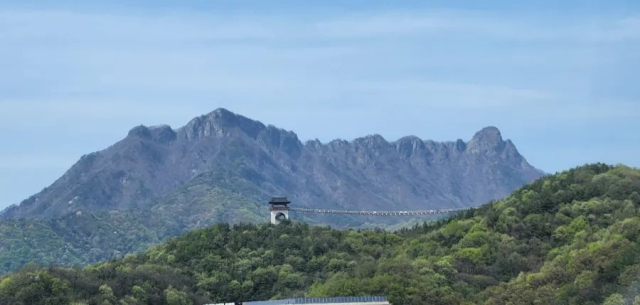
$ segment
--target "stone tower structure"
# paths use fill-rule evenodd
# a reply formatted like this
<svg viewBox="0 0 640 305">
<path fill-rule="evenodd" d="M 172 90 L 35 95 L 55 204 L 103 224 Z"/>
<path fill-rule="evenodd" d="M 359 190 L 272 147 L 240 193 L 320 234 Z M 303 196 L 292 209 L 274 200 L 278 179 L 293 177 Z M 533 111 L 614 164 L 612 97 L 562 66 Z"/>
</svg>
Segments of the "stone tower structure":
<svg viewBox="0 0 640 305">
<path fill-rule="evenodd" d="M 270 205 L 270 219 L 272 224 L 278 224 L 284 220 L 289 220 L 289 207 L 290 201 L 285 197 L 273 197 L 269 203 Z"/>
</svg>

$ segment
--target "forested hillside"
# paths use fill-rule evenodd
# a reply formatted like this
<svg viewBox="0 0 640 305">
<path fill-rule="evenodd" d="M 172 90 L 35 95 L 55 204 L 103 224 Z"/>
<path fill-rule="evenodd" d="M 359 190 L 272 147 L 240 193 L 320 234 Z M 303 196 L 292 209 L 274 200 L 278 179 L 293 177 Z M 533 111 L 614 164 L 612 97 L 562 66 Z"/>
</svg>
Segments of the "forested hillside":
<svg viewBox="0 0 640 305">
<path fill-rule="evenodd" d="M 287 223 L 279 225 L 235 225 L 221 224 L 197 230 L 154 247 L 143 253 L 78 269 L 27 267 L 0 280 L 0 304 L 198 304 L 207 301 L 255 300 L 301 296 L 386 295 L 393 304 L 640 304 L 640 171 L 623 166 L 595 164 L 577 168 L 538 180 L 516 191 L 505 199 L 436 223 L 420 225 L 393 233 L 380 230 L 338 230 L 299 223 Z"/>
<path fill-rule="evenodd" d="M 256 223 L 268 218 L 268 209 L 261 207 L 235 192 L 220 188 L 221 182 L 216 181 L 208 184 L 202 183 L 196 186 L 187 185 L 183 188 L 189 188 L 189 192 L 177 192 L 175 196 L 153 207 L 138 211 L 102 211 L 90 213 L 77 212 L 68 214 L 58 219 L 10 219 L 0 221 L 0 276 L 8 272 L 19 268 L 29 262 L 36 262 L 40 264 L 54 264 L 58 266 L 82 266 L 104 260 L 121 257 L 125 254 L 144 251 L 150 246 L 161 242 L 171 237 L 181 235 L 196 228 L 209 226 L 215 223 L 226 222 L 247 222 Z M 184 194 L 198 194 L 203 199 L 195 199 Z M 207 174 L 194 180 L 210 179 L 211 173 Z"/>
</svg>

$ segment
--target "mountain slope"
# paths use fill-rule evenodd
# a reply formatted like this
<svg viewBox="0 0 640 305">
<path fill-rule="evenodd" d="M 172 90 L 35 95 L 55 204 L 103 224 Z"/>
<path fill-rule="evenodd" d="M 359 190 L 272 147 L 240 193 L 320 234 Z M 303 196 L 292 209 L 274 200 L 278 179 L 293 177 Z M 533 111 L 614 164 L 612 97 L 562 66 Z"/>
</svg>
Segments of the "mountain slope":
<svg viewBox="0 0 640 305">
<path fill-rule="evenodd" d="M 19 219 L 0 222 L 0 274 L 16 269 L 30 262 L 46 265 L 52 264 L 61 266 L 80 265 L 121 256 L 126 253 L 145 250 L 151 245 L 163 241 L 165 236 L 170 235 L 174 236 L 184 233 L 172 222 L 155 218 L 149 218 L 145 215 L 114 211 L 89 214 L 70 214 L 60 219 L 50 220 Z"/>
<path fill-rule="evenodd" d="M 101 211 L 90 213 L 70 213 L 58 219 L 12 219 L 0 221 L 0 275 L 19 268 L 30 262 L 47 265 L 74 266 L 120 257 L 128 253 L 144 251 L 150 246 L 163 241 L 170 237 L 181 235 L 191 230 L 221 222 L 247 222 L 256 223 L 267 218 L 268 211 L 258 206 L 241 195 L 216 186 L 220 180 L 212 180 L 212 172 L 194 179 L 194 184 L 187 184 L 172 197 L 152 207 L 137 211 Z M 190 200 L 195 196 L 196 200 Z"/>
<path fill-rule="evenodd" d="M 195 118 L 184 127 L 174 130 L 167 126 L 152 127 L 139 126 L 131 130 L 126 138 L 102 151 L 84 156 L 60 178 L 41 192 L 1 212 L 0 219 L 38 218 L 55 219 L 70 213 L 118 210 L 143 210 L 175 196 L 178 189 L 200 175 L 213 171 L 230 171 L 252 185 L 254 197 L 248 198 L 263 203 L 272 195 L 288 195 L 298 206 L 326 208 L 371 209 L 419 209 L 472 206 L 505 196 L 514 189 L 542 176 L 542 172 L 529 165 L 510 140 L 504 141 L 496 127 L 487 127 L 476 133 L 471 140 L 439 143 L 409 136 L 390 143 L 377 134 L 349 141 L 337 140 L 324 144 L 317 141 L 309 141 L 303 144 L 294 133 L 263 124 L 220 108 L 207 115 Z"/>
<path fill-rule="evenodd" d="M 152 248 L 145 253 L 95 265 L 81 270 L 52 268 L 38 269 L 29 268 L 0 279 L 0 304 L 42 304 L 78 302 L 85 304 L 181 304 L 306 296 L 386 295 L 393 304 L 580 304 L 637 304 L 640 300 L 640 170 L 621 166 L 593 164 L 546 177 L 519 189 L 507 198 L 437 223 L 420 225 L 393 233 L 380 230 L 337 230 L 300 223 L 241 225 L 220 224 L 195 231 Z"/>
</svg>

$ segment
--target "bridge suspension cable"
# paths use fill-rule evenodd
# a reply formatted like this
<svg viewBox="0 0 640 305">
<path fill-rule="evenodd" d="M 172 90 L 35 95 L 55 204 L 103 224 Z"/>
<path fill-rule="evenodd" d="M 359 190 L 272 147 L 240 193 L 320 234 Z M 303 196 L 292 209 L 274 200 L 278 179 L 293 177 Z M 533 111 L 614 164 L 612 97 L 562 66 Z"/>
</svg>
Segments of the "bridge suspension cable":
<svg viewBox="0 0 640 305">
<path fill-rule="evenodd" d="M 307 208 L 302 208 L 292 207 L 288 209 L 291 211 L 306 213 L 333 214 L 350 214 L 354 215 L 377 216 L 414 216 L 429 215 L 444 214 L 472 209 L 474 207 L 466 208 L 444 209 L 421 210 L 417 211 L 368 211 L 346 210 L 313 209 Z"/>
</svg>

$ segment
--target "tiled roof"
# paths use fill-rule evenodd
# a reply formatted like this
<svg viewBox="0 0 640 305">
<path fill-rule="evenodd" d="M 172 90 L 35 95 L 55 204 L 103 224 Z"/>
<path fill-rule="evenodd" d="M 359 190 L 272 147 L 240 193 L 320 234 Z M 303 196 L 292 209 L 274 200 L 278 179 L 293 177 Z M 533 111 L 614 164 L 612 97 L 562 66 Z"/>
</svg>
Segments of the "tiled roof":
<svg viewBox="0 0 640 305">
<path fill-rule="evenodd" d="M 290 203 L 290 201 L 286 198 L 288 197 L 273 197 L 269 203 Z"/>
</svg>

